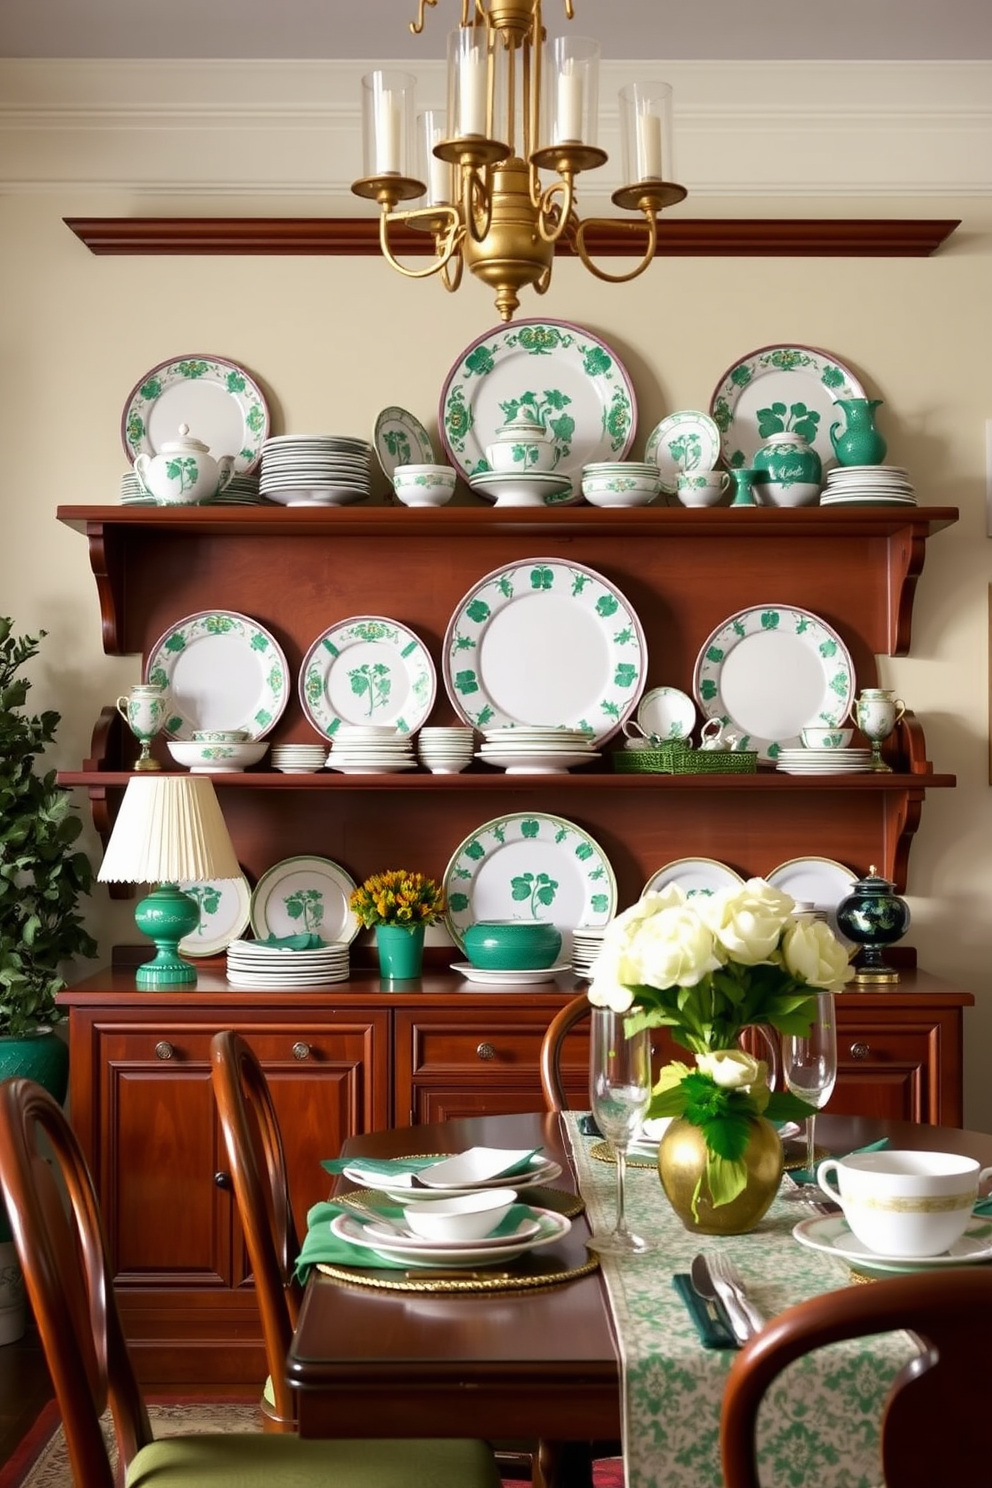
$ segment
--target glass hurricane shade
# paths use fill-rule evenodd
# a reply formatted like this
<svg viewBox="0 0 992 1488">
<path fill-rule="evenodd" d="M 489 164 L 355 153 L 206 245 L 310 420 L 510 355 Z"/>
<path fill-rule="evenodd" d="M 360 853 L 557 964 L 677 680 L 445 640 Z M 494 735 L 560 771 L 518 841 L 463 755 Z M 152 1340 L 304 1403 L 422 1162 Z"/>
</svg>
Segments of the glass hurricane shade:
<svg viewBox="0 0 992 1488">
<path fill-rule="evenodd" d="M 206 776 L 144 775 L 130 779 L 98 875 L 98 881 L 156 884 L 154 892 L 137 905 L 134 916 L 138 929 L 156 944 L 156 956 L 136 969 L 137 988 L 196 986 L 196 969 L 179 955 L 178 943 L 197 928 L 200 910 L 195 900 L 178 888 L 179 882 L 241 878 L 241 870 L 211 781 Z"/>
</svg>

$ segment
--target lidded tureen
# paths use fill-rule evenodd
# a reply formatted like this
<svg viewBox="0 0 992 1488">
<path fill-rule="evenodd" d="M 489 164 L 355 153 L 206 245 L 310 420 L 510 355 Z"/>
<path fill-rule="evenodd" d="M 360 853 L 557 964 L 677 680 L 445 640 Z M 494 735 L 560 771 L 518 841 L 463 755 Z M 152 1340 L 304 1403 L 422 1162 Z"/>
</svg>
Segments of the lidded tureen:
<svg viewBox="0 0 992 1488">
<path fill-rule="evenodd" d="M 213 499 L 227 486 L 233 473 L 235 457 L 229 454 L 215 460 L 207 444 L 189 434 L 189 426 L 184 423 L 179 426 L 179 437 L 173 441 L 163 441 L 160 452 L 153 456 L 141 452 L 134 460 L 134 469 L 144 489 L 159 502 L 165 504 L 193 504 Z"/>
</svg>

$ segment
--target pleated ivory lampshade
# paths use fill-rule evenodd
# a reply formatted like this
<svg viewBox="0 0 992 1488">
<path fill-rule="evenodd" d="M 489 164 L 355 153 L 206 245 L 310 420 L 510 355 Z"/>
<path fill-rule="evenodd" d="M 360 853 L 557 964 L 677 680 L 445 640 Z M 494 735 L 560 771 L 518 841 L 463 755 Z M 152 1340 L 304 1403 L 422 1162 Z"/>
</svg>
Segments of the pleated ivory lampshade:
<svg viewBox="0 0 992 1488">
<path fill-rule="evenodd" d="M 157 884 L 156 890 L 136 907 L 135 918 L 139 929 L 156 943 L 156 957 L 136 970 L 137 987 L 196 986 L 196 970 L 178 954 L 179 941 L 194 931 L 199 919 L 199 905 L 177 887 L 180 882 L 241 878 L 242 874 L 212 782 L 207 776 L 140 774 L 129 780 L 98 876 L 99 881 Z"/>
</svg>

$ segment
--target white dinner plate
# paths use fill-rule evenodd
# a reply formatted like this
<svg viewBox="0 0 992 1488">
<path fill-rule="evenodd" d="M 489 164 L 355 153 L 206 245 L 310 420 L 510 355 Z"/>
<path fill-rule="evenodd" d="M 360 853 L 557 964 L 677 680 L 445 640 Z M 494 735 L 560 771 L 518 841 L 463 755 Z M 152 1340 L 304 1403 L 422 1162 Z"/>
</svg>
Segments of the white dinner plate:
<svg viewBox="0 0 992 1488">
<path fill-rule="evenodd" d="M 835 406 L 837 398 L 865 397 L 864 389 L 854 373 L 829 352 L 805 346 L 764 346 L 737 360 L 722 376 L 712 396 L 710 411 L 720 431 L 724 459 L 728 467 L 751 466 L 755 454 L 771 433 L 787 431 L 802 435 L 820 456 L 824 472 L 837 464 L 830 437 L 831 426 L 839 416 Z"/>
<path fill-rule="evenodd" d="M 493 1181 L 512 1177 L 517 1171 L 526 1173 L 535 1155 L 532 1148 L 515 1149 L 475 1146 L 449 1156 L 423 1170 L 419 1176 L 420 1183 L 434 1189 L 450 1189 L 456 1187 L 488 1187 Z"/>
<path fill-rule="evenodd" d="M 370 1217 L 363 1227 L 365 1238 L 374 1243 L 382 1243 L 392 1251 L 401 1252 L 412 1250 L 436 1252 L 440 1259 L 452 1252 L 463 1251 L 466 1247 L 466 1241 L 439 1240 L 429 1239 L 410 1232 L 405 1235 L 399 1235 L 385 1224 L 377 1224 L 371 1210 Z M 484 1237 L 471 1242 L 471 1248 L 480 1250 L 505 1249 L 509 1246 L 534 1237 L 541 1231 L 541 1224 L 536 1211 L 528 1206 L 528 1213 L 508 1235 Z M 361 1216 L 355 1216 L 361 1225 Z"/>
<path fill-rule="evenodd" d="M 451 964 L 451 969 L 468 981 L 490 990 L 504 990 L 509 991 L 525 989 L 530 986 L 544 985 L 554 980 L 557 975 L 571 970 L 571 963 L 563 961 L 543 969 L 527 970 L 493 970 L 477 968 L 470 963 L 456 962 Z"/>
<path fill-rule="evenodd" d="M 757 751 L 760 758 L 773 762 L 782 747 L 799 747 L 803 727 L 839 726 L 847 716 L 854 693 L 855 681 L 852 659 L 841 637 L 822 618 L 796 607 L 769 603 L 731 614 L 708 636 L 695 661 L 693 685 L 695 696 L 705 718 L 715 717 L 744 736 L 740 748 Z"/>
<path fill-rule="evenodd" d="M 684 472 L 713 470 L 717 464 L 721 454 L 720 433 L 716 423 L 708 414 L 694 410 L 683 410 L 665 417 L 648 436 L 645 449 L 645 460 L 658 466 L 661 478 L 661 490 L 667 494 L 676 493 L 678 476 Z"/>
<path fill-rule="evenodd" d="M 578 563 L 555 558 L 536 557 L 522 560 L 486 574 L 460 601 L 447 625 L 442 651 L 444 683 L 454 709 L 463 722 L 479 729 L 525 725 L 582 729 L 596 748 L 615 734 L 638 704 L 647 672 L 647 646 L 640 622 L 626 597 L 603 575 Z"/>
<path fill-rule="evenodd" d="M 824 857 L 810 856 L 789 860 L 777 866 L 766 875 L 766 881 L 799 901 L 811 903 L 815 910 L 825 912 L 831 929 L 841 942 L 850 948 L 853 944 L 838 929 L 836 911 L 840 902 L 851 894 L 859 876 L 853 870 L 840 862 Z"/>
<path fill-rule="evenodd" d="M 194 899 L 200 910 L 200 919 L 196 930 L 179 941 L 179 951 L 185 956 L 210 956 L 228 948 L 231 942 L 241 936 L 249 924 L 251 891 L 247 878 L 243 876 L 235 879 L 183 882 L 179 886 L 182 891 Z"/>
<path fill-rule="evenodd" d="M 262 390 L 245 369 L 221 357 L 193 355 L 163 361 L 145 373 L 128 395 L 122 415 L 121 433 L 124 449 L 132 464 L 139 453 L 158 454 L 164 442 L 177 440 L 181 423 L 188 426 L 190 435 L 206 444 L 215 459 L 233 455 L 235 473 L 251 472 L 258 465 L 269 426 L 269 410 Z"/>
<path fill-rule="evenodd" d="M 438 1188 L 430 1189 L 413 1186 L 413 1173 L 400 1171 L 396 1176 L 369 1173 L 360 1166 L 360 1160 L 356 1160 L 356 1164 L 343 1169 L 343 1176 L 353 1183 L 371 1191 L 384 1193 L 397 1202 L 408 1204 L 412 1202 L 431 1202 L 440 1197 L 454 1197 L 475 1192 L 479 1186 L 458 1186 L 446 1189 Z M 537 1186 L 544 1186 L 560 1176 L 563 1168 L 556 1162 L 537 1153 L 524 1173 L 490 1180 L 485 1186 L 489 1188 L 513 1187 L 520 1193 Z"/>
<path fill-rule="evenodd" d="M 331 1220 L 331 1230 L 337 1237 L 387 1258 L 412 1266 L 437 1266 L 440 1258 L 445 1267 L 492 1265 L 505 1263 L 532 1249 L 558 1241 L 568 1234 L 572 1224 L 567 1217 L 550 1210 L 534 1209 L 539 1225 L 538 1233 L 524 1239 L 509 1236 L 505 1245 L 472 1244 L 459 1248 L 446 1247 L 442 1250 L 426 1241 L 422 1241 L 420 1246 L 395 1245 L 393 1241 L 374 1240 L 360 1219 L 349 1215 L 339 1215 Z"/>
<path fill-rule="evenodd" d="M 374 447 L 382 470 L 388 480 L 392 481 L 396 467 L 400 465 L 436 463 L 432 442 L 422 423 L 410 412 L 400 407 L 390 406 L 381 411 L 376 420 L 374 432 Z"/>
<path fill-rule="evenodd" d="M 551 922 L 561 931 L 563 957 L 570 958 L 571 932 L 578 926 L 607 924 L 616 912 L 617 888 L 612 867 L 596 841 L 572 821 L 538 812 L 501 816 L 481 825 L 461 843 L 447 864 L 442 882 L 446 901 L 445 922 L 452 939 L 464 952 L 464 931 L 475 921 L 518 919 Z"/>
<path fill-rule="evenodd" d="M 288 699 L 288 663 L 274 635 L 252 618 L 236 612 L 211 610 L 194 613 L 173 624 L 151 647 L 145 669 L 145 681 L 169 690 L 169 714 L 163 730 L 170 739 L 191 740 L 195 731 L 244 728 L 253 742 L 267 736 L 282 715 Z"/>
<path fill-rule="evenodd" d="M 320 733 L 333 739 L 343 725 L 390 725 L 406 735 L 415 730 L 428 718 L 436 696 L 436 672 L 425 643 L 402 623 L 385 617 L 365 615 L 346 619 L 329 628 L 311 644 L 299 674 L 299 694 L 304 711 Z"/>
<path fill-rule="evenodd" d="M 798 1242 L 811 1249 L 835 1255 L 855 1264 L 860 1268 L 891 1272 L 912 1272 L 981 1263 L 992 1260 L 992 1223 L 987 1218 L 973 1217 L 962 1236 L 944 1253 L 931 1257 L 909 1258 L 888 1255 L 872 1251 L 851 1232 L 849 1224 L 843 1215 L 829 1215 L 810 1218 L 797 1223 L 792 1232 Z"/>
<path fill-rule="evenodd" d="M 623 459 L 632 444 L 636 427 L 636 398 L 629 375 L 614 351 L 589 331 L 568 322 L 532 319 L 498 327 L 473 341 L 460 355 L 446 377 L 440 398 L 438 425 L 447 456 L 466 479 L 488 468 L 484 451 L 506 424 L 523 412 L 534 416 L 554 436 L 556 455 L 555 472 L 569 476 L 571 488 L 556 505 L 581 502 L 581 468 L 588 463 Z"/>
<path fill-rule="evenodd" d="M 324 942 L 352 942 L 358 933 L 360 926 L 349 904 L 350 896 L 357 886 L 349 874 L 337 864 L 325 858 L 302 855 L 288 858 L 274 865 L 262 874 L 251 897 L 251 924 L 254 934 L 260 939 L 304 933 L 318 934 Z"/>
<path fill-rule="evenodd" d="M 651 876 L 642 890 L 642 894 L 659 891 L 673 883 L 682 888 L 688 898 L 703 895 L 708 896 L 720 889 L 740 887 L 744 882 L 744 878 L 726 865 L 714 859 L 688 857 L 671 861 Z"/>
</svg>

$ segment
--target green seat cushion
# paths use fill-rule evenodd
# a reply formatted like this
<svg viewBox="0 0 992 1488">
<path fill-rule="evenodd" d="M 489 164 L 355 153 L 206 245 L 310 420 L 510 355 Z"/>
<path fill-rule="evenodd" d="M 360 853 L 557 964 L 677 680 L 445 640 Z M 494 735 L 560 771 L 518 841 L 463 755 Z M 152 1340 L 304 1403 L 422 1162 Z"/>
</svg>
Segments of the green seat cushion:
<svg viewBox="0 0 992 1488">
<path fill-rule="evenodd" d="M 312 1484 L 327 1488 L 500 1488 L 500 1479 L 489 1447 L 484 1442 L 457 1440 L 302 1440 L 292 1435 L 253 1433 L 164 1437 L 143 1447 L 131 1462 L 126 1477 L 127 1488 L 241 1488 L 308 1488 Z"/>
</svg>

